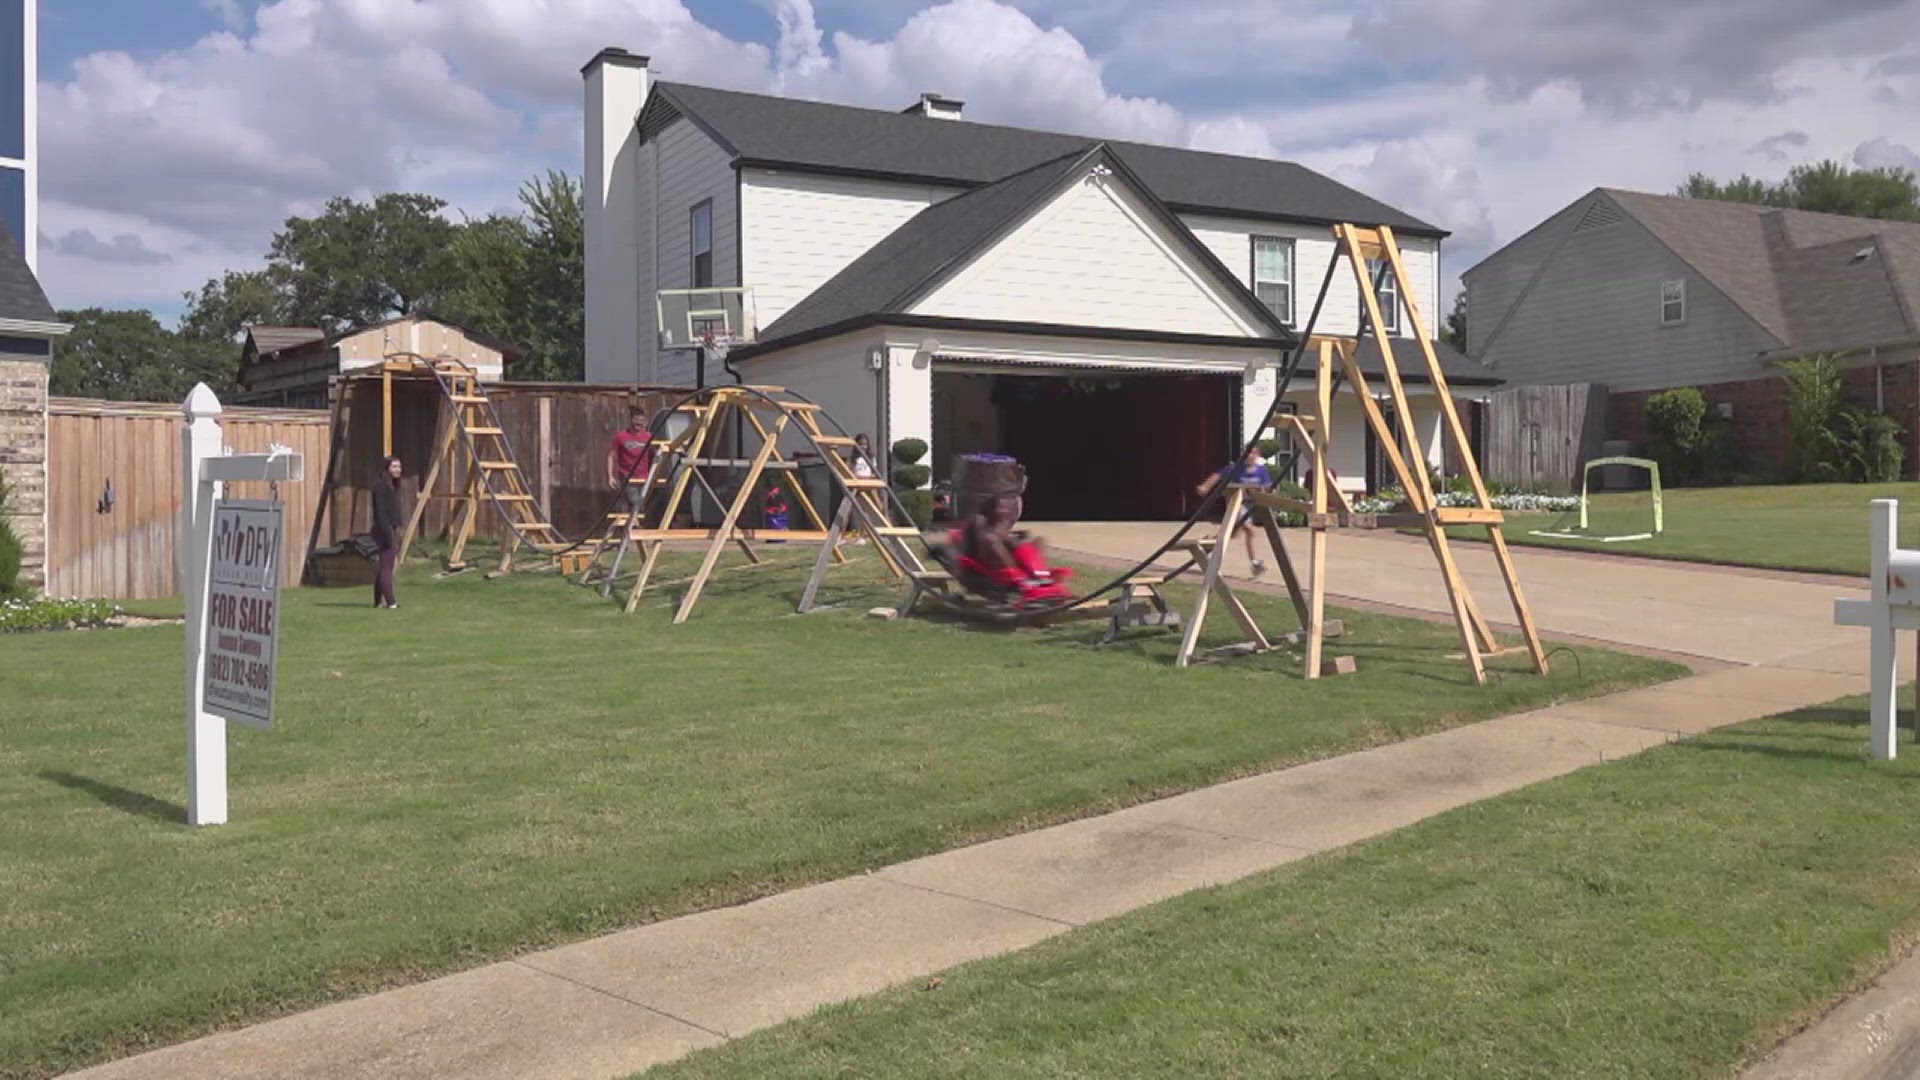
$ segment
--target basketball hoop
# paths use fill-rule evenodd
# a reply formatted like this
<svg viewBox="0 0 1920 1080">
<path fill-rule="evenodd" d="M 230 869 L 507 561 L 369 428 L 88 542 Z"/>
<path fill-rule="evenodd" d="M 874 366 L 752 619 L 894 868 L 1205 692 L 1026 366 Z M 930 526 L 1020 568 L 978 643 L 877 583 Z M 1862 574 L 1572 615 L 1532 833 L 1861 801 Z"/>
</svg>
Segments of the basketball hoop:
<svg viewBox="0 0 1920 1080">
<path fill-rule="evenodd" d="M 716 360 L 724 364 L 730 351 L 731 338 L 718 335 L 714 332 L 708 331 L 700 335 L 698 340 L 708 359 Z"/>
</svg>

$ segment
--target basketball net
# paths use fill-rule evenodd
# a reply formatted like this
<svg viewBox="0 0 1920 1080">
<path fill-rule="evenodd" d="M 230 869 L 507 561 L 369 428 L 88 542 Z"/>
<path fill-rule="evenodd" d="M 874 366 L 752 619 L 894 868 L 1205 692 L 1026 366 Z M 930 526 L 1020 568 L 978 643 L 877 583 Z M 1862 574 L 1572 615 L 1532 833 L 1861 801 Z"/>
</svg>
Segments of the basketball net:
<svg viewBox="0 0 1920 1080">
<path fill-rule="evenodd" d="M 700 345 L 708 358 L 724 363 L 730 351 L 730 340 L 719 338 L 713 331 L 706 331 L 699 336 Z"/>
</svg>

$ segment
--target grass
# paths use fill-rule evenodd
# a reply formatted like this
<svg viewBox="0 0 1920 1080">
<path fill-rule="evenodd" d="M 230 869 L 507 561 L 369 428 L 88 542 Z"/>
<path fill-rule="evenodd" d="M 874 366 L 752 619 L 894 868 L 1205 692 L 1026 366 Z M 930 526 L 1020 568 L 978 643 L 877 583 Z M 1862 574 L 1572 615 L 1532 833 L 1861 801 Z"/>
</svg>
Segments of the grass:
<svg viewBox="0 0 1920 1080">
<path fill-rule="evenodd" d="M 1756 486 L 1669 489 L 1664 494 L 1664 531 L 1652 539 L 1610 543 L 1532 535 L 1534 530 L 1570 531 L 1578 526 L 1577 514 L 1511 514 L 1502 529 L 1511 543 L 1690 561 L 1864 576 L 1868 569 L 1868 503 L 1875 498 L 1904 498 L 1911 502 L 1920 489 L 1910 483 Z M 1591 497 L 1590 532 L 1597 535 L 1621 535 L 1651 531 L 1651 500 L 1646 492 L 1601 493 Z M 1910 511 L 1903 516 L 1902 543 L 1920 546 L 1920 515 Z M 1456 534 L 1464 539 L 1485 538 L 1484 530 L 1457 529 Z"/>
<path fill-rule="evenodd" d="M 545 575 L 433 579 L 417 564 L 402 571 L 398 612 L 372 611 L 366 589 L 290 591 L 284 595 L 277 731 L 231 731 L 231 823 L 198 831 L 184 826 L 179 627 L 11 636 L 0 642 L 0 896 L 0 1076 L 36 1077 L 536 948 L 816 881 L 1229 778 L 1567 698 L 1672 677 L 1673 664 L 1584 648 L 1542 680 L 1503 660 L 1487 687 L 1467 683 L 1450 627 L 1350 612 L 1341 651 L 1359 657 L 1360 675 L 1305 684 L 1285 653 L 1175 671 L 1173 634 L 1147 631 L 1097 650 L 1098 623 L 1011 635 L 946 622 L 862 620 L 856 613 L 899 596 L 867 563 L 838 571 L 830 590 L 846 606 L 804 618 L 790 615 L 811 552 L 795 549 L 766 566 L 718 575 L 688 625 L 667 624 L 677 588 L 658 589 L 631 619 L 611 603 Z M 684 580 L 690 556 L 668 557 L 655 581 Z M 1271 598 L 1251 598 L 1275 627 L 1289 623 Z"/>
<path fill-rule="evenodd" d="M 1886 764 L 1865 761 L 1864 705 L 1856 699 L 1739 725 L 1472 805 L 1343 850 L 1069 933 L 1028 950 L 948 971 L 937 989 L 904 988 L 836 1007 L 660 1068 L 649 1077 L 1105 1077 L 1125 1075 L 1341 1077 L 1723 1077 L 1869 978 L 1920 929 L 1920 840 L 1908 826 L 1920 809 L 1920 753 Z"/>
</svg>

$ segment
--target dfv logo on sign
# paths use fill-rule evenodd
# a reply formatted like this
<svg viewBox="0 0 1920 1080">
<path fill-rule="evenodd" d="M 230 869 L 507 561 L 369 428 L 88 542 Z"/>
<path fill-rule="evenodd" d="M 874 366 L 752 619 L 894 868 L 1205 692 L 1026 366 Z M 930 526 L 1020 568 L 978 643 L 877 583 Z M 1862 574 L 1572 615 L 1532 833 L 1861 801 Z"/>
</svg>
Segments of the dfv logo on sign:
<svg viewBox="0 0 1920 1080">
<path fill-rule="evenodd" d="M 274 694 L 274 676 L 283 521 L 282 503 L 252 500 L 220 500 L 214 507 L 213 536 L 206 615 L 204 703 L 206 711 L 229 720 L 263 728 L 271 728 Z"/>
</svg>

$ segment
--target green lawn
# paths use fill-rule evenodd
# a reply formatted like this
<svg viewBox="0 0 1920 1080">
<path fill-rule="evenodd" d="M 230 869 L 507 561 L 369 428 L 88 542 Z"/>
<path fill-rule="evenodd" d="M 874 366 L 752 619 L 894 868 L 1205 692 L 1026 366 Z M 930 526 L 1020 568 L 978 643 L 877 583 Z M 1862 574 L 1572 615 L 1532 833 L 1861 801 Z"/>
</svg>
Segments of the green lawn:
<svg viewBox="0 0 1920 1080">
<path fill-rule="evenodd" d="M 1533 530 L 1574 531 L 1578 514 L 1514 513 L 1502 528 L 1510 542 L 1692 561 L 1858 575 L 1868 572 L 1868 502 L 1880 498 L 1904 499 L 1902 544 L 1920 547 L 1920 484 L 1846 484 L 1672 489 L 1664 493 L 1664 532 L 1652 539 L 1609 543 L 1537 536 Z M 1644 492 L 1594 494 L 1589 517 L 1590 533 L 1622 536 L 1651 530 L 1651 497 Z M 1461 529 L 1456 534 L 1469 539 L 1485 531 Z"/>
<path fill-rule="evenodd" d="M 1864 705 L 1858 699 L 1740 725 L 1468 806 L 1373 840 L 1064 935 L 1022 952 L 953 969 L 935 990 L 920 984 L 845 1004 L 660 1068 L 650 1078 L 1267 1076 L 1364 1078 L 1725 1077 L 1836 999 L 1860 987 L 1920 929 L 1920 838 L 1908 827 L 1920 812 L 1920 756 L 1909 743 L 1897 763 L 1865 761 Z"/>
<path fill-rule="evenodd" d="M 811 551 L 778 552 L 773 565 L 717 575 L 689 625 L 668 625 L 675 588 L 656 590 L 635 616 L 549 575 L 431 577 L 420 564 L 403 572 L 398 612 L 372 611 L 366 589 L 293 591 L 284 596 L 278 731 L 232 730 L 232 823 L 195 831 L 184 826 L 179 627 L 0 637 L 0 1037 L 0 1076 L 38 1076 L 551 944 L 792 887 L 1229 778 L 1545 703 L 1674 676 L 1672 664 L 1587 649 L 1542 680 L 1505 657 L 1485 688 L 1468 683 L 1451 627 L 1349 612 L 1341 651 L 1359 657 L 1360 675 L 1305 683 L 1284 653 L 1176 671 L 1173 634 L 1144 631 L 1109 649 L 1093 649 L 1099 623 L 1011 634 L 938 621 L 866 621 L 857 613 L 897 597 L 868 563 L 838 571 L 830 591 L 846 606 L 806 617 L 790 615 Z M 672 555 L 655 581 L 683 580 L 691 557 Z M 1270 599 L 1251 598 L 1273 625 L 1287 625 Z M 1230 640 L 1232 621 L 1219 617 L 1213 640 Z"/>
</svg>

